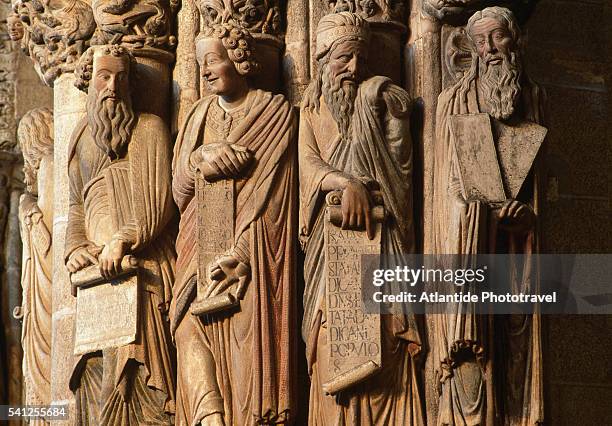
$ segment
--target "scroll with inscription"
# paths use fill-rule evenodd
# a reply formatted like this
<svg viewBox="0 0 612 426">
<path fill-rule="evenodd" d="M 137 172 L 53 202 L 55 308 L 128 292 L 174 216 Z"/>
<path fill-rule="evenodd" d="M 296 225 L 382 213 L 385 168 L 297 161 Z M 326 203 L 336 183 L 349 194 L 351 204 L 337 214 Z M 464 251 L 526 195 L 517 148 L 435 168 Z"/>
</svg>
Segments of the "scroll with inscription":
<svg viewBox="0 0 612 426">
<path fill-rule="evenodd" d="M 198 257 L 197 296 L 191 307 L 191 312 L 196 315 L 211 313 L 230 308 L 239 304 L 240 297 L 244 290 L 240 287 L 243 283 L 232 286 L 226 291 L 219 295 L 209 296 L 210 290 L 213 285 L 210 275 L 210 269 L 214 262 L 227 253 L 233 248 L 234 240 L 235 205 L 234 180 L 221 180 L 213 182 L 206 181 L 198 171 L 196 182 L 196 193 L 198 205 Z"/>
<path fill-rule="evenodd" d="M 323 389 L 326 394 L 333 395 L 369 377 L 381 368 L 381 326 L 379 314 L 366 313 L 362 295 L 362 255 L 380 254 L 380 247 L 382 223 L 385 215 L 383 205 L 376 205 L 372 210 L 372 218 L 375 223 L 375 236 L 371 241 L 365 230 L 341 230 L 341 193 L 335 190 L 326 197 L 327 207 L 324 231 L 326 263 L 325 267 L 326 285 L 326 300 L 328 338 L 330 345 L 330 353 L 329 376 L 333 378 L 323 385 Z M 376 204 L 382 204 L 381 196 L 372 195 Z"/>
<path fill-rule="evenodd" d="M 134 342 L 137 336 L 138 318 L 138 261 L 132 256 L 124 256 L 121 265 L 122 273 L 110 280 L 103 278 L 100 273 L 98 265 L 93 265 L 83 269 L 71 275 L 72 286 L 77 298 L 74 354 L 79 355 L 93 352 L 104 349 L 126 345 Z"/>
</svg>

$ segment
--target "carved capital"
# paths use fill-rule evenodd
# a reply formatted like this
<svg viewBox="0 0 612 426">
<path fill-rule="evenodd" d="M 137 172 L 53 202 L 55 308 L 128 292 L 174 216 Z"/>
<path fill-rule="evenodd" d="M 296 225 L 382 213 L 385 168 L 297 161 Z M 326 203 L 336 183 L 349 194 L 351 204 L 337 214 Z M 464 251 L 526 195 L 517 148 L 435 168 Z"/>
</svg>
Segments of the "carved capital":
<svg viewBox="0 0 612 426">
<path fill-rule="evenodd" d="M 423 12 L 428 15 L 436 19 L 452 25 L 463 25 L 471 14 L 486 7 L 495 6 L 507 7 L 513 11 L 520 23 L 526 21 L 538 0 L 423 0 Z"/>
<path fill-rule="evenodd" d="M 176 38 L 172 33 L 172 25 L 177 5 L 176 0 L 92 0 L 93 13 L 97 27 L 91 42 L 92 45 L 118 43 L 133 49 L 144 48 L 151 48 L 172 51 L 176 45 Z"/>
<path fill-rule="evenodd" d="M 18 0 L 13 7 L 14 11 L 24 24 L 25 29 L 22 41 L 22 47 L 34 62 L 36 70 L 45 84 L 52 86 L 55 79 L 65 72 L 72 72 L 80 56 L 84 52 L 95 29 L 95 24 L 91 7 L 84 0 L 66 0 L 59 3 L 43 2 L 39 0 Z"/>
<path fill-rule="evenodd" d="M 200 0 L 198 4 L 203 28 L 209 27 L 216 24 L 232 20 L 242 27 L 246 29 L 256 37 L 260 34 L 265 34 L 275 36 L 280 35 L 282 31 L 281 16 L 278 0 Z"/>
<path fill-rule="evenodd" d="M 327 0 L 330 13 L 346 12 L 350 12 L 358 14 L 364 18 L 371 22 L 392 22 L 402 24 L 407 7 L 405 0 Z"/>
</svg>

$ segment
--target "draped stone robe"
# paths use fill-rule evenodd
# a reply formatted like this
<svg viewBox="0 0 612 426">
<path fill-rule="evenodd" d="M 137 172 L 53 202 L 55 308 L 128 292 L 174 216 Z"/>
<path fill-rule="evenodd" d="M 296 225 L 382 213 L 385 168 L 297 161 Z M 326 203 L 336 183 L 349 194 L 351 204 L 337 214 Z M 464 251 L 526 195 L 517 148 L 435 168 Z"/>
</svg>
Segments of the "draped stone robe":
<svg viewBox="0 0 612 426">
<path fill-rule="evenodd" d="M 44 194 L 37 197 L 29 193 L 23 194 L 20 199 L 19 214 L 23 247 L 22 279 L 23 293 L 21 316 L 23 322 L 22 331 L 24 390 L 24 405 L 49 405 L 51 400 L 51 314 L 53 253 L 51 242 L 53 209 L 52 204 L 53 198 L 51 185 L 44 185 Z M 52 179 L 52 168 L 42 166 L 37 173 L 43 188 L 42 180 Z M 31 420 L 32 424 L 44 424 L 43 420 Z M 41 162 L 41 166 L 49 160 L 45 157 Z"/>
<path fill-rule="evenodd" d="M 324 395 L 321 386 L 328 381 L 329 346 L 327 341 L 325 295 L 325 259 L 324 240 L 325 194 L 321 187 L 323 179 L 330 173 L 340 171 L 365 181 L 375 180 L 380 186 L 389 219 L 383 225 L 381 239 L 381 254 L 400 256 L 414 252 L 412 185 L 412 145 L 409 126 L 410 100 L 406 92 L 383 77 L 372 77 L 360 85 L 355 101 L 350 142 L 342 140 L 335 122 L 322 96 L 319 111 L 306 107 L 302 108 L 300 120 L 299 151 L 300 177 L 300 226 L 305 253 L 305 275 L 304 314 L 302 333 L 306 345 L 308 366 L 311 379 L 309 425 L 424 425 L 414 355 L 419 352 L 421 343 L 414 317 L 399 315 L 381 317 L 382 359 L 382 370 L 369 379 L 342 392 L 336 397 Z"/>
<path fill-rule="evenodd" d="M 291 106 L 283 97 L 260 90 L 251 90 L 243 104 L 228 113 L 218 105 L 218 97 L 214 95 L 202 99 L 193 106 L 177 139 L 173 163 L 173 194 L 181 214 L 179 234 L 177 241 L 177 276 L 171 310 L 172 324 L 178 352 L 178 387 L 177 424 L 195 424 L 211 414 L 223 413 L 226 425 L 274 424 L 291 421 L 295 402 L 294 384 L 295 374 L 295 251 L 297 212 L 297 182 L 295 138 L 296 128 Z M 196 295 L 197 256 L 197 199 L 195 195 L 195 169 L 190 160 L 191 155 L 200 145 L 219 141 L 244 146 L 254 155 L 254 161 L 245 178 L 235 179 L 235 241 L 251 271 L 247 289 L 238 309 L 195 317 L 188 310 Z"/>
<path fill-rule="evenodd" d="M 461 313 L 432 316 L 431 343 L 436 379 L 441 387 L 437 425 L 496 425 L 525 426 L 539 424 L 543 419 L 541 328 L 539 315 L 489 316 L 475 315 L 468 310 Z M 530 255 L 538 252 L 537 223 L 535 228 L 524 234 L 513 234 L 499 228 L 495 215 L 481 202 L 458 203 L 456 199 L 464 199 L 460 184 L 458 167 L 451 141 L 449 117 L 455 114 L 481 113 L 476 80 L 468 81 L 464 78 L 441 94 L 438 101 L 434 165 L 434 213 L 433 220 L 434 254 L 462 254 L 461 263 L 470 262 L 470 255 L 481 253 L 508 254 L 515 278 L 514 287 L 525 293 L 533 292 L 538 286 L 537 272 L 530 269 Z M 543 92 L 526 78 L 522 85 L 521 98 L 513 119 L 525 120 L 541 124 L 543 119 Z M 534 167 L 517 198 L 532 207 L 537 217 L 538 209 L 538 177 Z M 472 362 L 463 362 L 457 357 L 462 350 L 472 358 Z M 522 265 L 512 254 L 524 256 Z"/>
<path fill-rule="evenodd" d="M 139 114 L 125 156 L 112 161 L 104 148 L 95 142 L 85 120 L 79 124 L 73 135 L 69 157 L 70 204 L 66 241 L 66 261 L 74 250 L 94 244 L 100 246 L 117 237 L 128 243 L 128 251 L 144 263 L 139 276 L 139 326 L 137 340 L 132 344 L 104 351 L 103 360 L 99 352 L 82 356 L 73 371 L 70 384 L 82 409 L 77 412 L 80 424 L 169 424 L 168 414 L 174 412 L 174 355 L 167 312 L 172 294 L 175 261 L 174 240 L 176 235 L 173 220 L 175 213 L 171 195 L 171 157 L 170 136 L 166 125 L 159 117 L 149 114 Z"/>
</svg>

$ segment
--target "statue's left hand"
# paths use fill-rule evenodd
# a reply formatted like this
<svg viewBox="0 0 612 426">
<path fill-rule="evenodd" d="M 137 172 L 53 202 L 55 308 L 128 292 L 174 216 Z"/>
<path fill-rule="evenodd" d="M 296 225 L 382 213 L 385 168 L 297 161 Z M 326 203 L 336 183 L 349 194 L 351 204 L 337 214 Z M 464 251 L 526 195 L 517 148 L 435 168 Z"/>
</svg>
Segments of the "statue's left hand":
<svg viewBox="0 0 612 426">
<path fill-rule="evenodd" d="M 109 279 L 120 274 L 122 270 L 121 265 L 121 261 L 125 254 L 126 248 L 126 243 L 121 240 L 114 239 L 105 245 L 101 253 L 98 258 L 98 261 L 101 275 L 106 279 Z"/>
<path fill-rule="evenodd" d="M 210 273 L 209 277 L 211 282 L 205 292 L 205 297 L 210 297 L 218 295 L 229 289 L 232 285 L 236 284 L 238 290 L 244 288 L 244 283 L 248 278 L 250 274 L 250 267 L 246 264 L 238 260 L 232 256 L 223 256 L 214 263 L 210 269 Z M 238 299 L 242 298 L 243 294 L 234 294 Z"/>
<path fill-rule="evenodd" d="M 501 227 L 510 232 L 527 232 L 534 226 L 536 218 L 534 211 L 529 205 L 513 199 L 505 201 L 506 202 L 497 214 L 498 219 Z"/>
</svg>

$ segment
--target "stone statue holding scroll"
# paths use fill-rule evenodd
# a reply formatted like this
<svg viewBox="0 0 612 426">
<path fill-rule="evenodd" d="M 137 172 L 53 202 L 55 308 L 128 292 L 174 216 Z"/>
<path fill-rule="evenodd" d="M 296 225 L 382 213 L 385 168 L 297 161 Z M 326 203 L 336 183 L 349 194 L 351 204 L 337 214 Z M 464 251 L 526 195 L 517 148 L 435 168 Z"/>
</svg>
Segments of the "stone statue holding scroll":
<svg viewBox="0 0 612 426">
<path fill-rule="evenodd" d="M 257 68 L 252 37 L 246 30 L 232 23 L 213 24 L 196 38 L 196 53 L 202 76 L 212 94 L 198 101 L 188 114 L 175 146 L 173 165 L 173 194 L 181 214 L 180 227 L 177 242 L 177 275 L 171 309 L 172 327 L 176 339 L 178 362 L 177 401 L 177 425 L 201 424 L 215 425 L 287 424 L 293 420 L 295 367 L 295 250 L 297 213 L 296 124 L 290 104 L 283 97 L 250 87 L 248 78 Z"/>
<path fill-rule="evenodd" d="M 529 270 L 530 255 L 537 252 L 538 177 L 535 164 L 546 130 L 541 125 L 543 118 L 543 93 L 524 73 L 520 49 L 520 30 L 512 13 L 506 8 L 492 7 L 476 13 L 468 21 L 466 31 L 473 50 L 471 66 L 458 83 L 441 94 L 438 101 L 434 178 L 434 226 L 435 252 L 439 254 L 460 254 L 465 261 L 477 253 L 502 253 L 510 256 L 514 288 L 529 293 L 537 288 L 537 276 Z M 493 424 L 495 417 L 505 425 L 534 425 L 543 422 L 542 393 L 542 355 L 540 343 L 540 319 L 538 315 L 491 316 L 475 315 L 468 310 L 461 314 L 433 315 L 432 354 L 441 391 L 438 420 L 438 425 Z"/>
<path fill-rule="evenodd" d="M 53 219 L 53 113 L 46 108 L 30 110 L 21 119 L 18 129 L 18 138 L 24 158 L 24 178 L 27 191 L 21 196 L 19 212 L 23 245 L 22 281 L 23 292 L 22 307 L 15 310 L 16 316 L 22 319 L 23 372 L 24 376 L 24 405 L 49 405 L 51 400 L 51 312 L 53 253 L 51 242 Z"/>
<path fill-rule="evenodd" d="M 309 425 L 424 425 L 415 362 L 421 343 L 414 318 L 406 315 L 367 315 L 362 322 L 363 308 L 338 309 L 337 303 L 331 304 L 338 283 L 347 273 L 338 273 L 334 266 L 358 272 L 360 254 L 371 253 L 400 256 L 414 251 L 412 188 L 412 144 L 409 125 L 411 101 L 407 93 L 387 78 L 369 75 L 367 68 L 369 24 L 356 13 L 340 12 L 322 17 L 316 32 L 316 58 L 318 62 L 318 74 L 307 89 L 301 111 L 299 137 L 301 228 L 303 247 L 305 251 L 305 288 L 302 332 L 306 345 L 308 367 L 311 378 Z M 367 349 L 369 360 L 346 371 L 335 367 L 356 357 L 355 344 Z M 360 341 L 354 341 L 347 332 L 342 339 L 329 332 L 333 326 L 340 336 L 342 324 L 359 331 Z M 359 288 L 354 288 L 350 297 L 354 300 L 361 300 Z M 337 253 L 352 253 L 339 262 Z M 359 277 L 354 277 L 351 286 L 361 282 Z"/>
<path fill-rule="evenodd" d="M 76 396 L 76 424 L 107 425 L 148 424 L 171 424 L 175 408 L 174 357 L 168 314 L 174 276 L 174 225 L 175 209 L 172 202 L 171 185 L 171 140 L 167 125 L 156 115 L 140 113 L 132 108 L 133 93 L 130 88 L 133 79 L 137 78 L 135 64 L 130 52 L 120 45 L 103 45 L 90 48 L 81 58 L 76 71 L 76 86 L 87 91 L 87 115 L 73 133 L 69 151 L 70 204 L 65 251 L 67 267 L 73 276 L 96 276 L 87 292 L 77 291 L 77 319 L 80 309 L 88 309 L 97 321 L 85 318 L 88 327 L 100 323 L 101 329 L 123 315 L 137 312 L 137 332 L 132 342 L 86 353 L 79 357 L 71 376 L 70 385 Z M 137 259 L 139 263 L 136 281 L 124 283 L 117 279 L 130 264 L 125 259 Z M 109 290 L 118 291 L 116 303 L 106 304 Z M 132 300 L 123 300 L 121 291 L 135 288 Z M 77 320 L 75 340 L 79 340 L 85 332 Z M 98 298 L 91 293 L 103 289 Z"/>
</svg>

